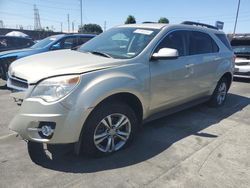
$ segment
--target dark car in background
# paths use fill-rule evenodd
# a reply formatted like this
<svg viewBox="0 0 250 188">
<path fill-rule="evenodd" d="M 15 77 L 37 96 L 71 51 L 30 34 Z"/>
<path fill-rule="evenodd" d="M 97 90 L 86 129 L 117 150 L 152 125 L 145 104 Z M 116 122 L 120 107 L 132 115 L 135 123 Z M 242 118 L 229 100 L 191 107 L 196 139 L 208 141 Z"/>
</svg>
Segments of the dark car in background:
<svg viewBox="0 0 250 188">
<path fill-rule="evenodd" d="M 3 80 L 7 80 L 7 74 L 9 65 L 14 61 L 21 58 L 32 55 L 36 54 L 55 50 L 66 49 L 75 49 L 89 40 L 96 36 L 97 35 L 89 34 L 59 34 L 61 35 L 56 35 L 48 37 L 36 43 L 32 46 L 31 47 L 18 50 L 13 50 L 2 52 L 0 52 L 0 75 Z"/>
<path fill-rule="evenodd" d="M 237 34 L 232 38 L 231 43 L 233 49 L 236 56 L 235 62 L 235 66 L 234 77 L 249 78 L 250 78 L 250 34 Z"/>
<path fill-rule="evenodd" d="M 34 45 L 34 41 L 30 38 L 21 37 L 11 36 L 1 36 L 0 34 L 0 52 L 10 50 L 26 48 L 30 47 L 30 46 Z"/>
</svg>

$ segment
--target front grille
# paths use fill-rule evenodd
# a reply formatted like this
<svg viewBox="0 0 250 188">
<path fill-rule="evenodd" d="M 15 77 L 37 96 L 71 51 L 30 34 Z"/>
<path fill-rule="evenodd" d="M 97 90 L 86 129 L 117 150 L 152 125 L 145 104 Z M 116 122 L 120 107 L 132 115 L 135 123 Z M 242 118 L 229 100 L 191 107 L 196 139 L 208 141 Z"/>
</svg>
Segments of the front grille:
<svg viewBox="0 0 250 188">
<path fill-rule="evenodd" d="M 233 74 L 237 75 L 246 76 L 250 76 L 250 72 L 236 72 Z"/>
<path fill-rule="evenodd" d="M 22 79 L 15 77 L 11 77 L 8 79 L 10 86 L 13 86 L 20 89 L 27 89 L 28 88 L 28 84 L 27 80 Z"/>
<path fill-rule="evenodd" d="M 241 66 L 250 65 L 250 62 L 237 62 L 235 63 L 237 66 Z"/>
</svg>

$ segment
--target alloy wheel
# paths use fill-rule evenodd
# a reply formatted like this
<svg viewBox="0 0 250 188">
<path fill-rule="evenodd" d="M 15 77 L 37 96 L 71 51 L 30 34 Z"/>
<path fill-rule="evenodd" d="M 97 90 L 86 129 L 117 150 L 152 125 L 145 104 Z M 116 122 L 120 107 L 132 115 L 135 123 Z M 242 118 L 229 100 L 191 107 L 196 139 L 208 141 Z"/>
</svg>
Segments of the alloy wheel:
<svg viewBox="0 0 250 188">
<path fill-rule="evenodd" d="M 225 82 L 222 82 L 219 87 L 218 90 L 217 99 L 217 103 L 220 105 L 224 102 L 226 97 L 227 91 L 227 86 Z"/>
<path fill-rule="evenodd" d="M 118 150 L 124 146 L 128 140 L 131 132 L 131 123 L 128 117 L 123 114 L 117 113 L 113 114 L 111 114 L 102 119 L 98 125 L 97 126 L 94 133 L 94 143 L 97 149 L 105 153 L 110 153 Z"/>
</svg>

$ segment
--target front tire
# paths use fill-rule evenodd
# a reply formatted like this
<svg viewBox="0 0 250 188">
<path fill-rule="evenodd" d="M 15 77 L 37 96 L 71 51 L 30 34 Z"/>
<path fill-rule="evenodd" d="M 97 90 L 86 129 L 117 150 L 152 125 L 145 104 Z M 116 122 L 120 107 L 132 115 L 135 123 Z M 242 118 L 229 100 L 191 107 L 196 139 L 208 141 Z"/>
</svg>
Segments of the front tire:
<svg viewBox="0 0 250 188">
<path fill-rule="evenodd" d="M 27 145 L 28 151 L 29 156 L 31 160 L 35 163 L 39 165 L 48 160 L 48 158 L 44 150 L 43 145 L 42 143 L 32 142 L 33 141 L 28 141 Z"/>
<path fill-rule="evenodd" d="M 130 144 L 134 137 L 137 130 L 137 119 L 135 114 L 133 110 L 127 104 L 119 103 L 104 103 L 92 112 L 90 116 L 84 125 L 81 140 L 81 152 L 90 156 L 101 156 L 113 153 L 124 148 Z"/>
<path fill-rule="evenodd" d="M 211 97 L 209 102 L 209 106 L 214 107 L 219 107 L 223 106 L 225 102 L 227 97 L 227 93 L 229 89 L 229 83 L 228 79 L 227 79 L 224 77 L 222 77 L 220 81 L 218 83 Z"/>
</svg>

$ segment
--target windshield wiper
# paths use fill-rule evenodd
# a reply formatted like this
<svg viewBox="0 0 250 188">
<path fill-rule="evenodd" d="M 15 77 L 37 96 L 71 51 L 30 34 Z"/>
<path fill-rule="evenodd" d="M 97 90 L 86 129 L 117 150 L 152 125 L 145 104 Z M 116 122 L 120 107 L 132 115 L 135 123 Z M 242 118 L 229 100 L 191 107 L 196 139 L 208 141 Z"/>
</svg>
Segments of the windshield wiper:
<svg viewBox="0 0 250 188">
<path fill-rule="evenodd" d="M 88 53 L 91 53 L 97 55 L 103 56 L 104 57 L 111 58 L 113 57 L 108 54 L 103 52 L 95 51 L 91 51 Z"/>
</svg>

